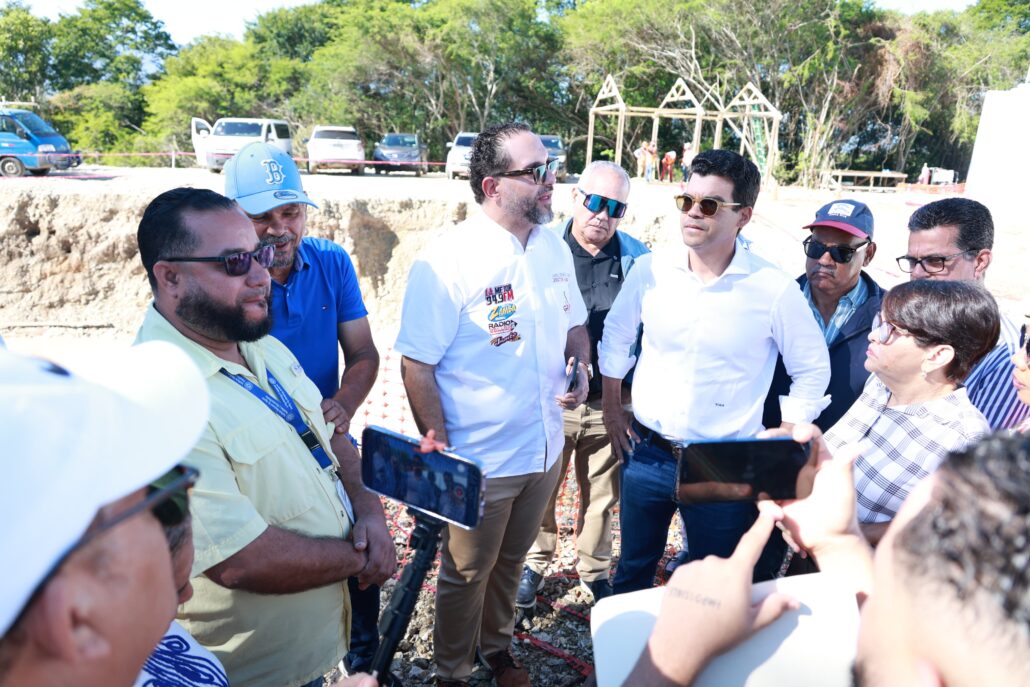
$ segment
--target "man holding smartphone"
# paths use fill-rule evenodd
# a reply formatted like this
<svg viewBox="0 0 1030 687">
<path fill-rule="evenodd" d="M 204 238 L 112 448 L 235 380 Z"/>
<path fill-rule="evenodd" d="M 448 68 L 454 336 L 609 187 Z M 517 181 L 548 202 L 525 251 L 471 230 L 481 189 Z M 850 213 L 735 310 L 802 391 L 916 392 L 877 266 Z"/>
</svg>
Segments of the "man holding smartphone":
<svg viewBox="0 0 1030 687">
<path fill-rule="evenodd" d="M 469 531 L 453 526 L 444 531 L 434 627 L 434 645 L 438 685 L 464 686 L 473 671 L 477 642 L 500 687 L 528 687 L 529 674 L 511 654 L 516 592 L 523 559 L 537 533 L 545 508 L 559 478 L 563 439 L 561 410 L 581 405 L 588 391 L 587 365 L 581 362 L 575 391 L 566 394 L 565 379 L 571 359 L 589 360 L 585 305 L 574 280 L 576 274 L 570 250 L 558 235 L 541 226 L 551 220 L 551 196 L 558 162 L 549 159 L 541 140 L 524 124 L 509 123 L 488 128 L 477 137 L 470 157 L 470 185 L 482 211 L 441 239 L 411 268 L 396 348 L 402 355 L 402 376 L 416 423 L 423 434 L 431 430 L 458 455 L 480 459 L 486 473 L 484 514 L 477 529 Z"/>
<path fill-rule="evenodd" d="M 694 157 L 685 193 L 676 197 L 683 243 L 641 258 L 623 286 L 606 320 L 598 357 L 603 379 L 603 414 L 615 454 L 623 460 L 620 508 L 622 552 L 614 584 L 615 593 L 652 587 L 657 564 L 665 549 L 669 525 L 675 509 L 676 465 L 672 452 L 673 442 L 755 437 L 762 429 L 762 410 L 779 353 L 793 379 L 789 393 L 780 400 L 783 423 L 812 422 L 830 401 L 824 395 L 831 374 L 825 342 L 796 283 L 784 272 L 740 246 L 737 234 L 751 219 L 761 183 L 756 165 L 730 150 L 708 150 Z M 690 560 L 710 555 L 729 556 L 757 516 L 753 501 L 679 505 L 685 525 Z M 632 415 L 622 408 L 622 383 L 635 362 Z M 771 549 L 756 569 L 757 578 L 773 577 L 781 560 Z M 644 328 L 639 356 L 635 352 L 640 325 Z"/>
<path fill-rule="evenodd" d="M 585 169 L 572 193 L 573 205 L 572 218 L 557 227 L 572 252 L 578 286 L 587 308 L 591 356 L 589 363 L 596 368 L 597 348 L 608 312 L 635 261 L 649 250 L 645 245 L 617 228 L 626 212 L 630 185 L 629 177 L 621 167 L 611 162 L 594 161 Z M 565 445 L 562 456 L 562 475 L 573 459 L 580 500 L 575 529 L 578 558 L 576 566 L 582 585 L 595 601 L 612 594 L 609 579 L 612 543 L 611 523 L 613 509 L 619 498 L 619 461 L 614 457 L 602 419 L 600 375 L 596 375 L 590 380 L 586 404 L 564 412 Z M 540 530 L 529 552 L 519 585 L 516 606 L 534 608 L 537 593 L 544 581 L 543 575 L 555 552 L 558 541 L 558 526 L 555 515 L 556 500 L 563 480 L 559 480 L 546 509 Z M 628 403 L 628 382 L 623 388 Z"/>
</svg>

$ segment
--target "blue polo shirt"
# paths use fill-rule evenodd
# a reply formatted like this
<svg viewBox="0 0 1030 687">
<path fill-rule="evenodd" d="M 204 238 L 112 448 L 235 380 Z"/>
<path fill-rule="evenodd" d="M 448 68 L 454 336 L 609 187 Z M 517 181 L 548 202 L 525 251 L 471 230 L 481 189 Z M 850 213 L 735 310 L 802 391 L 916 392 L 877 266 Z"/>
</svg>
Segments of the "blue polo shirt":
<svg viewBox="0 0 1030 687">
<path fill-rule="evenodd" d="M 317 386 L 323 398 L 331 398 L 340 387 L 338 324 L 367 316 L 353 265 L 349 256 L 339 245 L 325 239 L 304 237 L 297 252 L 293 269 L 285 285 L 272 280 L 272 296 L 271 311 L 273 322 L 271 334 L 284 343 L 297 358 L 306 374 Z"/>
</svg>

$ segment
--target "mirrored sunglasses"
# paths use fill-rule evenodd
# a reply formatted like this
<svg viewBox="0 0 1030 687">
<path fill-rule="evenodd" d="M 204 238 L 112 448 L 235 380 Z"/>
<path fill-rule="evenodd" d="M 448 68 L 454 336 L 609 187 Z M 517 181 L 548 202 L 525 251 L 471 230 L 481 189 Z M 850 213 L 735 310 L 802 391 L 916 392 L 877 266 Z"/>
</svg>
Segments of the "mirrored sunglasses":
<svg viewBox="0 0 1030 687">
<path fill-rule="evenodd" d="M 581 189 L 578 189 L 583 196 L 583 204 L 590 212 L 599 213 L 604 207 L 609 217 L 613 219 L 623 218 L 628 207 L 626 203 L 597 194 L 591 194 L 587 193 Z"/>
<path fill-rule="evenodd" d="M 552 158 L 543 164 L 516 170 L 502 172 L 492 175 L 498 177 L 514 177 L 519 176 L 532 175 L 534 183 L 539 185 L 544 183 L 549 172 L 552 175 L 556 174 L 560 163 L 558 159 Z"/>
</svg>

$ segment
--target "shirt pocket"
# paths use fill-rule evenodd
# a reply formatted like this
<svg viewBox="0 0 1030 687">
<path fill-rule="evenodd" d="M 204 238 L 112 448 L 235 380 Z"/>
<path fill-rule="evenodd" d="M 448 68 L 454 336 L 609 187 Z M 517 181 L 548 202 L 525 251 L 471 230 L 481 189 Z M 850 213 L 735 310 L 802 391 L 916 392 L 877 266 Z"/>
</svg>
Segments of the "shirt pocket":
<svg viewBox="0 0 1030 687">
<path fill-rule="evenodd" d="M 249 499 L 260 514 L 269 524 L 276 525 L 287 523 L 313 508 L 320 489 L 317 480 L 318 466 L 313 457 L 301 455 L 291 444 L 292 438 L 287 432 L 295 434 L 295 430 L 278 419 L 262 417 L 243 426 L 224 442 L 224 449 L 233 467 L 239 489 Z"/>
</svg>

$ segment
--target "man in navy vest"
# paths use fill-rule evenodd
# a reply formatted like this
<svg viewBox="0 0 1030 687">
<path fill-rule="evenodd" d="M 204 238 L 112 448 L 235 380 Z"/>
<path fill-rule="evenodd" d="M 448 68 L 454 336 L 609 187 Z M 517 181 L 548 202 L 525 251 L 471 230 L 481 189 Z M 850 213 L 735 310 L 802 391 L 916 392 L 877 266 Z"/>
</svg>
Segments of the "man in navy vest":
<svg viewBox="0 0 1030 687">
<path fill-rule="evenodd" d="M 802 244 L 806 255 L 806 273 L 797 280 L 824 335 L 830 354 L 831 378 L 827 392 L 831 397 L 831 402 L 814 423 L 825 431 L 838 421 L 861 393 L 869 373 L 864 366 L 872 320 L 879 311 L 884 290 L 862 269 L 872 262 L 877 247 L 873 240 L 874 218 L 868 206 L 858 201 L 845 199 L 831 202 L 819 209 L 813 222 L 805 227 L 812 231 Z M 780 356 L 766 402 L 763 423 L 766 427 L 779 427 L 781 423 L 779 397 L 788 393 L 791 381 Z"/>
</svg>

